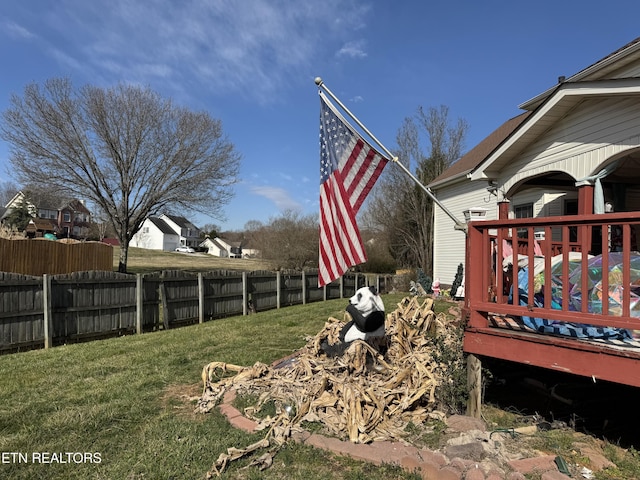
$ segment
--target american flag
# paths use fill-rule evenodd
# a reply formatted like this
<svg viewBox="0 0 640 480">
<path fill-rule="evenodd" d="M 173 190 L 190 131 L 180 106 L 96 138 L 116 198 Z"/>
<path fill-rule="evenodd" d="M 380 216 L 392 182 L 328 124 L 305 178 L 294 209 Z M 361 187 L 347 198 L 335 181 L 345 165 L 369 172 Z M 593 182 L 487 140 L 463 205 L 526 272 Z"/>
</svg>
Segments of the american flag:
<svg viewBox="0 0 640 480">
<path fill-rule="evenodd" d="M 343 118 L 321 91 L 320 146 L 320 210 L 319 269 L 318 286 L 323 286 L 338 278 L 351 267 L 366 261 L 366 255 L 360 233 L 356 223 L 356 214 L 384 168 L 388 160 L 367 143 Z"/>
</svg>

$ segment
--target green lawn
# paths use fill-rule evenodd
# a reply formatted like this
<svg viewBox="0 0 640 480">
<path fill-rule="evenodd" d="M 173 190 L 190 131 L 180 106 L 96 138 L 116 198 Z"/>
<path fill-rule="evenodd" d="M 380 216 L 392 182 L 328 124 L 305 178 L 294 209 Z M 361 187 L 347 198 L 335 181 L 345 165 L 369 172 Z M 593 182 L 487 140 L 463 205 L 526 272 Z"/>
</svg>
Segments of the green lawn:
<svg viewBox="0 0 640 480">
<path fill-rule="evenodd" d="M 257 361 L 268 363 L 287 355 L 304 345 L 306 336 L 318 333 L 329 316 L 341 317 L 347 300 L 342 299 L 263 312 L 251 316 L 222 319 L 179 329 L 0 356 L 0 478 L 23 479 L 202 479 L 219 455 L 231 446 L 244 447 L 262 438 L 262 434 L 250 435 L 230 427 L 227 421 L 216 409 L 208 415 L 193 414 L 194 403 L 201 392 L 200 376 L 203 366 L 210 361 L 221 361 L 248 366 Z M 292 444 L 279 451 L 271 468 L 261 473 L 253 468 L 243 469 L 247 461 L 234 462 L 221 478 L 274 479 L 413 479 L 417 477 L 390 466 L 378 467 L 329 454 L 309 447 Z M 388 311 L 395 307 L 401 296 L 384 295 Z M 56 462 L 55 454 L 68 463 Z"/>
</svg>

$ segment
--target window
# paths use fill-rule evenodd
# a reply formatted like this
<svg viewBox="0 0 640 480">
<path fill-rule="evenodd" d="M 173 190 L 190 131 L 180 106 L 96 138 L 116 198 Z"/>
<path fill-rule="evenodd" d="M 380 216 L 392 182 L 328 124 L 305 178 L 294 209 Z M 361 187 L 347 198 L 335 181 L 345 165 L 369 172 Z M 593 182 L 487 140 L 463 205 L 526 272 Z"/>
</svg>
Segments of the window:
<svg viewBox="0 0 640 480">
<path fill-rule="evenodd" d="M 71 220 L 71 216 L 70 212 L 64 212 L 63 215 L 63 221 L 66 222 L 70 222 Z"/>
<path fill-rule="evenodd" d="M 533 218 L 533 203 L 527 203 L 529 204 L 516 205 L 513 209 L 515 218 Z M 518 238 L 527 238 L 528 232 L 526 228 L 521 228 L 523 229 L 518 229 L 517 234 Z"/>
</svg>

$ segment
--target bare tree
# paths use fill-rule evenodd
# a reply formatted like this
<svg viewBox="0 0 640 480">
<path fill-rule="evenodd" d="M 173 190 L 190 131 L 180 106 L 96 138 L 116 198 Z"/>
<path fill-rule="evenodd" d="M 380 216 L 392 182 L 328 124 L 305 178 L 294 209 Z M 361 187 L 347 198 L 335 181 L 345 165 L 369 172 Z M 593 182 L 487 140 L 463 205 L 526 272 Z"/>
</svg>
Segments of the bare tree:
<svg viewBox="0 0 640 480">
<path fill-rule="evenodd" d="M 252 238 L 258 248 L 262 253 L 262 258 L 272 260 L 278 268 L 301 270 L 307 267 L 317 267 L 318 255 L 318 220 L 317 215 L 303 215 L 293 210 L 287 210 L 277 217 L 271 219 L 267 225 L 261 227 L 259 222 L 252 223 Z"/>
<path fill-rule="evenodd" d="M 121 246 L 118 271 L 126 272 L 129 242 L 147 216 L 166 211 L 201 211 L 213 217 L 221 217 L 221 208 L 232 196 L 231 185 L 236 181 L 240 158 L 233 145 L 224 137 L 221 123 L 205 112 L 194 112 L 174 105 L 149 89 L 128 85 L 120 85 L 107 89 L 88 85 L 76 91 L 68 79 L 52 79 L 45 82 L 43 87 L 33 84 L 26 86 L 23 97 L 12 95 L 10 109 L 4 111 L 0 134 L 11 146 L 11 161 L 21 180 L 49 187 L 59 193 L 88 200 L 102 209 L 113 226 Z"/>
<path fill-rule="evenodd" d="M 386 169 L 375 188 L 363 217 L 364 221 L 370 229 L 375 229 L 379 235 L 385 235 L 392 252 L 399 264 L 406 266 L 417 266 L 432 275 L 433 251 L 433 214 L 434 204 L 424 191 L 419 187 L 403 172 L 392 166 Z M 427 185 L 460 158 L 464 145 L 464 140 L 468 126 L 464 120 L 460 119 L 453 125 L 450 120 L 448 106 L 425 110 L 420 106 L 416 115 L 405 119 L 396 137 L 398 146 L 397 154 L 400 161 L 411 170 L 423 185 Z M 426 136 L 427 150 L 422 147 L 421 134 Z"/>
<path fill-rule="evenodd" d="M 0 207 L 3 207 L 7 205 L 19 191 L 19 188 L 13 182 L 7 181 L 2 181 L 0 184 Z"/>
</svg>

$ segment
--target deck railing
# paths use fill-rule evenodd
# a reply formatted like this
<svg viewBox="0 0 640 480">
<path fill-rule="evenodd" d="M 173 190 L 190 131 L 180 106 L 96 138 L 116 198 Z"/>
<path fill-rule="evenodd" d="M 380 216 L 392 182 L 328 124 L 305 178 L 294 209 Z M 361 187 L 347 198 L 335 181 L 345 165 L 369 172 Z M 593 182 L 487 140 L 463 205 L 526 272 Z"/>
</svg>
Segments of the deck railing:
<svg viewBox="0 0 640 480">
<path fill-rule="evenodd" d="M 640 260 L 636 254 L 635 230 L 640 224 L 640 212 L 521 219 L 476 221 L 469 223 L 466 254 L 465 310 L 468 316 L 463 349 L 468 353 L 524 363 L 640 387 L 640 349 L 614 346 L 607 342 L 578 341 L 574 338 L 536 333 L 525 328 L 511 330 L 496 327 L 496 320 L 531 319 L 556 325 L 570 324 L 617 329 L 625 333 L 640 331 Z M 510 261 L 513 266 L 511 270 L 503 268 Z"/>
</svg>

